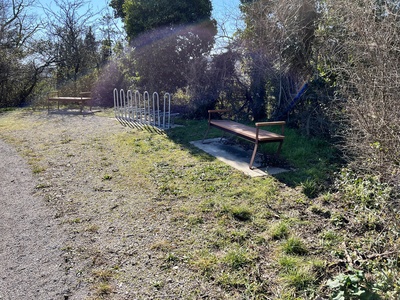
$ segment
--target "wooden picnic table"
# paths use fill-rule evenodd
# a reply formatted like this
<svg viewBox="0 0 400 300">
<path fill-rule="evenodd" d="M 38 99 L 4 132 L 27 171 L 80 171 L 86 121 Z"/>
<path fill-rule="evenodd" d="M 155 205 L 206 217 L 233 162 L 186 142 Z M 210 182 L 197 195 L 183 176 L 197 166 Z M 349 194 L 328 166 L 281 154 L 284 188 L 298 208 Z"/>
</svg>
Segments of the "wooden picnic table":
<svg viewBox="0 0 400 300">
<path fill-rule="evenodd" d="M 83 107 L 87 104 L 89 105 L 90 109 L 92 108 L 91 101 L 92 100 L 90 92 L 81 92 L 79 97 L 63 96 L 58 96 L 58 93 L 54 96 L 49 96 L 48 99 L 48 111 L 50 111 L 50 103 L 53 102 L 57 102 L 57 108 L 59 111 L 60 107 L 60 103 L 62 103 L 79 104 L 81 113 L 83 111 Z"/>
</svg>

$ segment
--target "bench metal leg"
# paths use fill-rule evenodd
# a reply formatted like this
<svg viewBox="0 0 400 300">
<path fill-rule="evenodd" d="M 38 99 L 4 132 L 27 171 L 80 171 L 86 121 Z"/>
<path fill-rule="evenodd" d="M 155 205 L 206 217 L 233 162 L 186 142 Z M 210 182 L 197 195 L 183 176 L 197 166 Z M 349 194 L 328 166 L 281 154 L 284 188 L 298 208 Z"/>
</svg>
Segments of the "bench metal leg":
<svg viewBox="0 0 400 300">
<path fill-rule="evenodd" d="M 219 142 L 221 143 L 223 139 L 225 136 L 225 132 L 223 132 L 223 134 L 220 139 Z"/>
<path fill-rule="evenodd" d="M 249 166 L 250 169 L 254 169 L 253 166 L 253 165 L 255 158 L 258 147 L 258 142 L 256 142 L 254 148 L 253 152 Z"/>
<path fill-rule="evenodd" d="M 209 124 L 206 132 L 203 138 L 202 143 L 204 143 L 204 141 L 208 134 L 210 129 L 210 128 Z"/>
<path fill-rule="evenodd" d="M 283 143 L 283 142 L 282 140 L 279 144 L 277 152 L 277 156 L 278 155 L 280 154 Z"/>
</svg>

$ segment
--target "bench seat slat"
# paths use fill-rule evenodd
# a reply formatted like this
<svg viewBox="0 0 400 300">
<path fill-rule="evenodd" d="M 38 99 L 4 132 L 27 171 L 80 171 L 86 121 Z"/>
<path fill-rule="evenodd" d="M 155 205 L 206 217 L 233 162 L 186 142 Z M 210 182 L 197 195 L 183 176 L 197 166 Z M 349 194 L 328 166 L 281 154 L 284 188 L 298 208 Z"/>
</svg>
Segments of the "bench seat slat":
<svg viewBox="0 0 400 300">
<path fill-rule="evenodd" d="M 256 128 L 251 127 L 229 120 L 210 120 L 210 125 L 217 127 L 221 129 L 238 135 L 244 138 L 252 141 L 256 141 Z M 282 135 L 271 132 L 265 130 L 259 129 L 258 140 L 260 143 L 270 141 L 279 141 L 284 140 L 284 136 Z"/>
<path fill-rule="evenodd" d="M 82 101 L 88 101 L 92 99 L 88 97 L 49 97 L 48 100 L 51 101 Z"/>
</svg>

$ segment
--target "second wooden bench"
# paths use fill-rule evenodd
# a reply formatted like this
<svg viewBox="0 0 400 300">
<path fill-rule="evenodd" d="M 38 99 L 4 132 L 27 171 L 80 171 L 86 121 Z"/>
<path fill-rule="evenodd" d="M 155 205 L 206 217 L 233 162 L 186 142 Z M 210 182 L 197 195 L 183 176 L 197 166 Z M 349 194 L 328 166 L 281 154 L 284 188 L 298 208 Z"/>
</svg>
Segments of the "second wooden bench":
<svg viewBox="0 0 400 300">
<path fill-rule="evenodd" d="M 90 112 L 92 108 L 91 100 L 92 102 L 91 93 L 92 92 L 80 92 L 79 97 L 61 97 L 58 95 L 58 91 L 55 91 L 50 93 L 48 99 L 47 98 L 48 104 L 48 113 L 50 110 L 50 103 L 53 102 L 57 102 L 57 108 L 59 111 L 60 107 L 60 103 L 63 104 L 67 103 L 74 104 L 78 104 L 80 108 L 80 112 L 82 112 L 85 104 L 90 106 Z"/>
</svg>

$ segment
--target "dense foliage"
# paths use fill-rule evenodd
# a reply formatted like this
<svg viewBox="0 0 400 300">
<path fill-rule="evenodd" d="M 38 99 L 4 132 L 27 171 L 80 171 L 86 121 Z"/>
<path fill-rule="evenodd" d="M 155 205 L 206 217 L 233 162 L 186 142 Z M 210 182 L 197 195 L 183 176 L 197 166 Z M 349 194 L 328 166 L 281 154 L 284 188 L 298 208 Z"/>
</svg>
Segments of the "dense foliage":
<svg viewBox="0 0 400 300">
<path fill-rule="evenodd" d="M 39 80 L 39 76 L 44 69 L 49 64 L 38 62 L 34 57 L 40 56 L 40 51 L 46 46 L 43 42 L 32 38 L 39 29 L 40 25 L 26 12 L 26 7 L 23 1 L 0 0 L 0 107 L 16 106 L 26 103 L 35 86 Z"/>
<path fill-rule="evenodd" d="M 130 71 L 137 73 L 138 77 L 135 82 L 136 86 L 147 90 L 175 92 L 178 88 L 185 88 L 188 84 L 188 74 L 193 66 L 211 52 L 214 42 L 214 37 L 216 33 L 216 24 L 211 18 L 211 12 L 212 8 L 210 0 L 194 1 L 133 1 L 129 0 L 124 2 L 118 1 L 110 2 L 115 11 L 115 14 L 123 19 L 124 25 L 130 45 L 133 49 L 132 57 L 135 61 L 135 69 Z"/>
<path fill-rule="evenodd" d="M 198 22 L 210 20 L 212 7 L 210 0 L 194 0 L 190 1 L 184 0 L 177 1 L 161 0 L 150 0 L 144 1 L 128 0 L 123 3 L 123 16 L 125 27 L 128 37 L 132 40 L 139 36 L 142 33 L 165 27 L 172 27 L 178 25 L 197 24 Z"/>
</svg>

